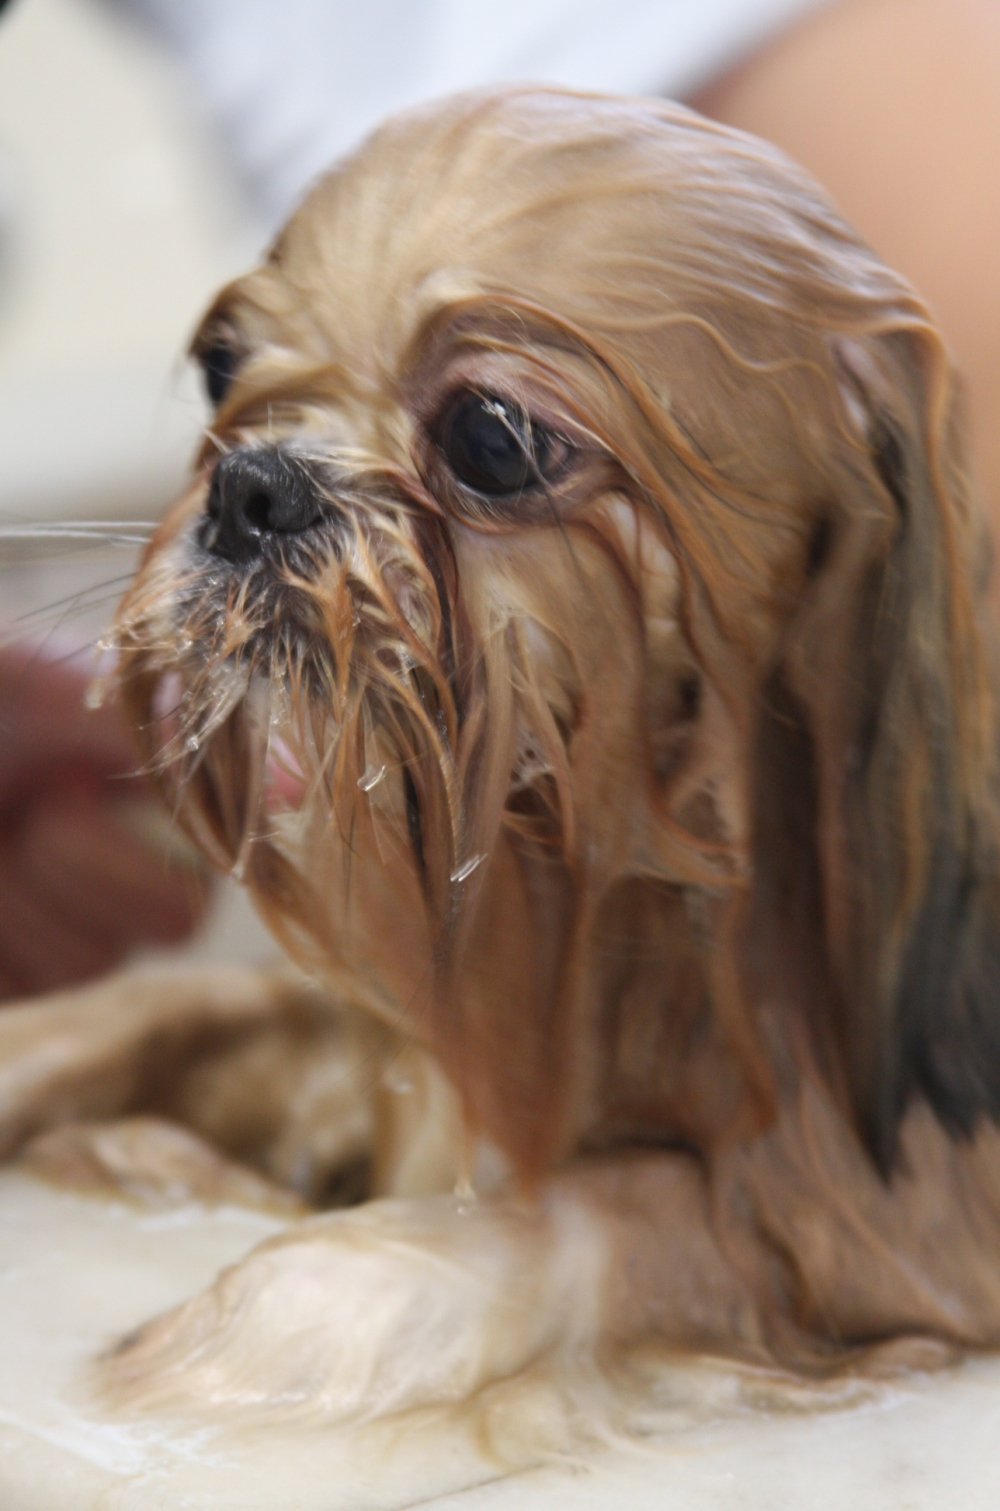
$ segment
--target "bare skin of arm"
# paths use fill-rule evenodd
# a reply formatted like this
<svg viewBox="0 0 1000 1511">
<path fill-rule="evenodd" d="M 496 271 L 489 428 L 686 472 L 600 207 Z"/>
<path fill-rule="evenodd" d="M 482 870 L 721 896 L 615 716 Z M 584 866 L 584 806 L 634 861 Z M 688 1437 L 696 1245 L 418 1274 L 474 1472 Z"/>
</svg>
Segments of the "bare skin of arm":
<svg viewBox="0 0 1000 1511">
<path fill-rule="evenodd" d="M 1000 542 L 1000 142 L 1000 4 L 995 0 L 842 0 L 816 12 L 690 102 L 707 115 L 775 142 L 815 175 L 831 193 L 844 214 L 887 261 L 908 276 L 931 305 L 966 382 L 973 460 L 996 541 Z M 1000 588 L 994 578 L 994 599 L 1000 607 Z"/>
</svg>

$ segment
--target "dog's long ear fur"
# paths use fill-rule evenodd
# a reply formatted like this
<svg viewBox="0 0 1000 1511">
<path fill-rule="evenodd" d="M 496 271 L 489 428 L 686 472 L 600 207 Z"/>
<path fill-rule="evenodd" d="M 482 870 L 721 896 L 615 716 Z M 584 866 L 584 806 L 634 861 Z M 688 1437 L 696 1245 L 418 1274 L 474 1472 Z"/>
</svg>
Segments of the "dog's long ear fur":
<svg viewBox="0 0 1000 1511">
<path fill-rule="evenodd" d="M 976 590 L 975 554 L 985 550 L 965 501 L 948 367 L 933 333 L 912 330 L 840 342 L 835 349 L 847 419 L 853 419 L 861 445 L 840 455 L 839 501 L 818 526 L 815 579 L 770 680 L 760 740 L 761 785 L 757 848 L 759 860 L 798 848 L 786 878 L 764 870 L 761 883 L 783 910 L 786 959 L 800 958 L 816 1010 L 834 1025 L 828 1040 L 868 1145 L 885 1174 L 892 1168 L 898 1122 L 912 1095 L 922 1094 L 952 1134 L 970 1135 L 982 1114 L 1000 1119 L 1000 899 L 996 786 L 997 734 L 993 690 Z"/>
</svg>

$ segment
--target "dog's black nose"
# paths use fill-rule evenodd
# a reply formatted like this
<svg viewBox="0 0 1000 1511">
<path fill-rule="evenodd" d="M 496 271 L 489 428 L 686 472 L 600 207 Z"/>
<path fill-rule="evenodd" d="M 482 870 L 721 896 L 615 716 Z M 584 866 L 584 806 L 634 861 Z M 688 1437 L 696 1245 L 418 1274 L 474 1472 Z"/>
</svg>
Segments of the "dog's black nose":
<svg viewBox="0 0 1000 1511">
<path fill-rule="evenodd" d="M 243 563 L 259 555 L 267 542 L 277 536 L 300 533 L 318 521 L 322 511 L 316 483 L 305 463 L 277 447 L 261 448 L 238 448 L 221 458 L 214 471 L 200 540 L 207 550 L 227 560 Z"/>
</svg>

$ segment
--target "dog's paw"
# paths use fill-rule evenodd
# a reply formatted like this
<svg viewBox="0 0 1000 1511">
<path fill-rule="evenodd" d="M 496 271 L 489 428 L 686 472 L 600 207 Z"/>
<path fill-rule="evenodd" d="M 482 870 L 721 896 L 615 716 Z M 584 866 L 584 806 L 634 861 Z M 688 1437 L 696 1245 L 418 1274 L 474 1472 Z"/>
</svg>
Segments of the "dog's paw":
<svg viewBox="0 0 1000 1511">
<path fill-rule="evenodd" d="M 572 1200 L 554 1196 L 530 1209 L 502 1201 L 475 1203 L 464 1210 L 448 1197 L 378 1202 L 334 1216 L 310 1220 L 261 1245 L 198 1296 L 127 1337 L 100 1365 L 100 1393 L 118 1409 L 253 1415 L 328 1422 L 381 1416 L 422 1406 L 463 1400 L 496 1380 L 512 1375 L 549 1351 L 585 1349 L 597 1335 L 605 1258 L 600 1230 Z"/>
</svg>

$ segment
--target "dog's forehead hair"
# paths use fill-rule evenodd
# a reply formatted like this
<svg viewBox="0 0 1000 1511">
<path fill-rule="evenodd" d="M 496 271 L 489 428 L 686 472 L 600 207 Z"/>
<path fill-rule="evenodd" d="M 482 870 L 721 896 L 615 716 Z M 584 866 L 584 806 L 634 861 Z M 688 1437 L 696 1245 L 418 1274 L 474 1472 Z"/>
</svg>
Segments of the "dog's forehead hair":
<svg viewBox="0 0 1000 1511">
<path fill-rule="evenodd" d="M 770 385 L 746 383 L 751 370 L 791 358 L 830 372 L 827 331 L 852 303 L 878 298 L 897 305 L 903 285 L 864 249 L 805 175 L 773 149 L 664 102 L 620 100 L 522 88 L 464 95 L 395 117 L 317 185 L 280 235 L 264 267 L 229 288 L 220 305 L 253 345 L 287 353 L 293 370 L 305 363 L 372 397 L 398 387 L 427 333 L 447 312 L 485 302 L 523 320 L 535 312 L 599 350 L 603 359 L 638 376 L 660 402 L 670 402 L 702 446 L 729 448 L 734 426 L 719 419 L 732 406 L 733 389 L 720 379 L 720 348 L 731 347 L 744 365 L 740 430 L 767 428 L 772 444 L 766 467 L 773 481 L 776 446 L 791 446 L 788 418 Z"/>
<path fill-rule="evenodd" d="M 775 149 L 665 102 L 620 100 L 544 90 L 508 89 L 459 96 L 392 119 L 315 186 L 260 268 L 222 292 L 196 344 L 204 349 L 216 324 L 231 334 L 241 357 L 236 379 L 212 430 L 226 442 L 291 436 L 360 470 L 419 474 L 458 385 L 504 393 L 486 361 L 518 363 L 513 396 L 533 395 L 523 375 L 548 363 L 572 411 L 669 523 L 674 544 L 708 589 L 714 612 L 754 659 L 765 658 L 794 606 L 816 519 L 849 522 L 858 537 L 894 529 L 892 501 L 857 485 L 856 466 L 868 443 L 843 395 L 843 340 L 875 346 L 879 331 L 929 330 L 926 311 L 910 287 L 864 247 L 815 185 Z M 892 394 L 912 364 L 886 343 L 879 358 Z"/>
</svg>

